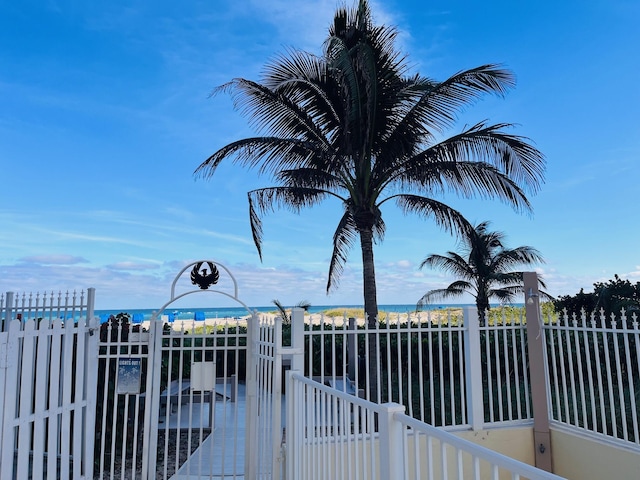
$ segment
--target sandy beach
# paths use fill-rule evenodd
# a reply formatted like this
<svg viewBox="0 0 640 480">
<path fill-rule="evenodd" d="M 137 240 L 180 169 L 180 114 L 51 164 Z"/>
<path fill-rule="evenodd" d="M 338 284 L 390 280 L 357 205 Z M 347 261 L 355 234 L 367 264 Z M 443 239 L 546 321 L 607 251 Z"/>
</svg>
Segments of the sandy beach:
<svg viewBox="0 0 640 480">
<path fill-rule="evenodd" d="M 435 324 L 446 323 L 449 318 L 457 319 L 462 317 L 462 308 L 451 308 L 453 309 L 431 310 L 420 312 L 380 312 L 380 316 L 384 322 L 388 321 L 390 324 L 403 323 L 410 321 L 421 322 L 430 321 Z M 209 326 L 227 326 L 246 325 L 252 316 L 247 315 L 239 318 L 208 318 L 204 320 L 174 320 L 171 324 L 173 330 L 178 331 L 191 331 L 197 328 Z M 348 320 L 349 316 L 342 315 L 330 316 L 324 313 L 316 313 L 310 314 L 306 313 L 304 318 L 305 324 L 318 325 L 322 323 L 329 324 L 340 327 Z M 258 312 L 257 315 L 262 318 L 273 320 L 278 316 L 275 312 Z M 360 316 L 355 317 L 357 326 L 362 326 L 366 323 L 362 313 Z M 143 328 L 149 328 L 149 320 L 142 323 Z M 167 318 L 165 315 L 165 322 Z"/>
</svg>

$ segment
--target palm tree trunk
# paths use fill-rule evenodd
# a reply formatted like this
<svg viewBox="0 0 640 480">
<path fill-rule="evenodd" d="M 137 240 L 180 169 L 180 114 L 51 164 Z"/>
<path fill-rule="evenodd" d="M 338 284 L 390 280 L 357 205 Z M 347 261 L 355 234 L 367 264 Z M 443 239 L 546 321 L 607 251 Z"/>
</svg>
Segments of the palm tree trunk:
<svg viewBox="0 0 640 480">
<path fill-rule="evenodd" d="M 378 310 L 374 260 L 373 247 L 373 235 L 371 227 L 359 229 L 361 243 L 363 267 L 363 282 L 364 304 L 365 317 L 367 326 L 371 329 L 376 327 L 378 319 Z M 367 363 L 369 375 L 369 400 L 375 402 L 379 402 L 378 393 L 379 380 L 377 375 L 378 369 L 378 339 L 375 333 L 370 333 Z"/>
<path fill-rule="evenodd" d="M 485 288 L 479 288 L 476 299 L 476 303 L 478 314 L 478 318 L 480 326 L 486 325 L 486 314 L 490 307 L 488 296 Z"/>
<path fill-rule="evenodd" d="M 376 287 L 375 270 L 373 248 L 373 237 L 371 229 L 360 231 L 361 246 L 362 250 L 363 272 L 364 308 L 367 319 L 367 324 L 374 327 L 378 316 L 377 291 Z"/>
</svg>

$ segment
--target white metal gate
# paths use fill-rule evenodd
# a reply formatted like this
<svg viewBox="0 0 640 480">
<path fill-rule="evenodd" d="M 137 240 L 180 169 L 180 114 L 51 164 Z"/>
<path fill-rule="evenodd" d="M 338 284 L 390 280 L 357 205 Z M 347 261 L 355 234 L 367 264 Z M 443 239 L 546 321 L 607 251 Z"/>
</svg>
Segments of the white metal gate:
<svg viewBox="0 0 640 480">
<path fill-rule="evenodd" d="M 100 360 L 100 375 L 105 375 L 104 392 L 99 393 L 98 413 L 101 435 L 99 451 L 96 455 L 96 478 L 141 479 L 213 479 L 254 478 L 259 461 L 254 449 L 255 431 L 248 432 L 256 417 L 258 405 L 250 392 L 256 392 L 256 364 L 250 348 L 259 319 L 238 298 L 236 281 L 225 267 L 214 261 L 193 262 L 179 272 L 172 285 L 169 301 L 158 310 L 148 325 L 130 326 L 125 318 L 115 318 L 101 327 Z M 225 295 L 247 308 L 248 319 L 226 319 L 217 321 L 170 323 L 162 313 L 175 301 L 189 294 L 205 292 Z M 191 279 L 200 289 L 176 293 L 177 282 L 191 266 Z M 207 288 L 218 284 L 220 273 L 228 277 L 232 285 L 222 291 Z"/>
<path fill-rule="evenodd" d="M 300 371 L 303 367 L 304 349 L 303 341 L 304 327 L 304 310 L 295 307 L 292 312 L 290 345 L 284 345 L 282 331 L 282 317 L 257 319 L 256 328 L 252 330 L 252 367 L 249 373 L 256 377 L 249 383 L 252 387 L 247 396 L 252 406 L 249 410 L 247 437 L 251 439 L 252 443 L 247 444 L 247 448 L 257 460 L 248 467 L 249 479 L 274 479 L 279 480 L 285 478 L 286 415 L 285 404 L 283 369 L 287 367 Z"/>
<path fill-rule="evenodd" d="M 96 326 L 93 312 L 95 291 L 89 289 L 83 293 L 14 295 L 10 292 L 0 298 L 0 389 L 0 478 L 4 480 L 19 479 L 91 479 L 93 470 L 93 435 L 96 385 L 95 352 L 97 344 Z"/>
</svg>

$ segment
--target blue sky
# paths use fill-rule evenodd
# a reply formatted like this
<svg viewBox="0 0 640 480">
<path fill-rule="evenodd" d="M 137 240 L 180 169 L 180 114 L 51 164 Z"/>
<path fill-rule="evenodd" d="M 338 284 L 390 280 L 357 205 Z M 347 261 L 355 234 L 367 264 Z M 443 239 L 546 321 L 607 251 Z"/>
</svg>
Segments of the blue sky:
<svg viewBox="0 0 640 480">
<path fill-rule="evenodd" d="M 209 98 L 210 90 L 235 77 L 258 79 L 263 65 L 290 46 L 318 53 L 338 1 L 247 0 L 95 2 L 26 0 L 0 3 L 0 222 L 0 291 L 22 292 L 97 288 L 97 308 L 155 308 L 167 301 L 172 278 L 189 261 L 212 258 L 226 265 L 238 279 L 241 299 L 251 306 L 268 305 L 275 297 L 287 305 L 305 299 L 314 304 L 362 304 L 360 252 L 353 251 L 338 290 L 327 297 L 325 287 L 332 237 L 342 206 L 332 202 L 297 215 L 280 211 L 265 218 L 264 262 L 260 262 L 249 231 L 246 191 L 270 183 L 228 162 L 211 181 L 196 180 L 192 172 L 207 156 L 225 144 L 254 133 L 224 95 Z M 512 132 L 531 138 L 547 159 L 546 183 L 532 200 L 534 215 L 520 215 L 500 203 L 443 198 L 475 222 L 490 220 L 493 228 L 507 233 L 508 246 L 533 245 L 547 260 L 540 268 L 552 295 L 571 294 L 618 274 L 635 282 L 640 280 L 639 218 L 636 199 L 640 177 L 640 54 L 640 5 L 637 1 L 487 2 L 393 0 L 371 3 L 376 22 L 395 25 L 400 31 L 399 44 L 416 72 L 442 80 L 458 71 L 487 63 L 501 63 L 516 73 L 518 86 L 503 99 L 486 98 L 465 112 L 451 135 L 468 123 L 484 120 L 519 124 Z M 426 290 L 443 287 L 451 280 L 438 271 L 418 270 L 419 263 L 430 253 L 443 253 L 456 247 L 455 240 L 428 221 L 405 217 L 390 204 L 383 212 L 388 228 L 384 242 L 375 247 L 379 303 L 415 303 Z M 206 296 L 196 301 L 219 305 L 219 300 Z"/>
</svg>

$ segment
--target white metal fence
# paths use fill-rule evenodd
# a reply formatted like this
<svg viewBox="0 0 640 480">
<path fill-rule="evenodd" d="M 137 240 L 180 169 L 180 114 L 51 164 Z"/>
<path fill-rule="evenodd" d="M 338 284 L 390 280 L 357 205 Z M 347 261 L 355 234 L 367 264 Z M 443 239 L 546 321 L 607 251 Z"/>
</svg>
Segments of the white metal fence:
<svg viewBox="0 0 640 480">
<path fill-rule="evenodd" d="M 554 318 L 546 319 L 544 329 L 547 351 L 550 384 L 549 397 L 553 423 L 586 432 L 621 441 L 627 446 L 640 447 L 640 437 L 638 419 L 640 415 L 640 331 L 636 314 L 628 316 L 623 310 L 617 320 L 613 317 L 607 317 L 602 313 L 571 315 L 564 313 Z"/>
<path fill-rule="evenodd" d="M 329 317 L 307 326 L 305 332 L 305 374 L 321 383 L 346 391 L 350 391 L 376 403 L 396 402 L 405 406 L 409 416 L 435 426 L 467 428 L 499 423 L 530 422 L 532 417 L 527 356 L 526 326 L 521 313 L 514 312 L 491 315 L 488 324 L 480 327 L 475 308 L 465 308 L 464 313 L 440 312 L 426 312 L 392 316 L 376 323 L 374 327 L 356 324 L 353 319 Z M 375 343 L 375 369 L 368 369 L 366 360 L 371 341 Z M 376 383 L 375 397 L 371 396 L 371 383 Z M 372 376 L 378 378 L 377 382 L 372 382 Z"/>
<path fill-rule="evenodd" d="M 185 324 L 178 330 L 160 320 L 143 327 L 115 318 L 98 329 L 93 314 L 95 292 L 90 288 L 86 294 L 0 296 L 0 456 L 0 478 L 146 479 L 229 478 L 280 478 L 283 472 L 281 445 L 286 440 L 289 473 L 302 471 L 307 478 L 319 478 L 317 471 L 348 471 L 354 478 L 387 468 L 373 452 L 392 447 L 379 428 L 402 431 L 403 455 L 430 459 L 424 466 L 417 459 L 404 464 L 406 478 L 423 478 L 419 472 L 434 468 L 452 475 L 497 475 L 499 467 L 477 467 L 484 462 L 469 445 L 452 442 L 452 437 L 435 435 L 430 427 L 463 428 L 531 422 L 532 408 L 526 326 L 522 313 L 509 311 L 490 315 L 487 325 L 479 326 L 474 308 L 464 309 L 463 314 L 425 312 L 389 318 L 371 328 L 346 319 L 323 318 L 318 322 L 305 322 L 302 310 L 295 310 L 292 324 L 283 329 L 280 322 L 254 316 L 247 326 L 231 320 L 208 326 Z M 637 450 L 640 446 L 640 330 L 636 316 L 623 314 L 617 319 L 600 315 L 561 315 L 543 324 L 552 424 L 607 438 Z M 309 378 L 302 390 L 287 391 L 288 414 L 285 432 L 282 399 L 282 370 L 287 365 Z M 368 401 L 379 404 L 396 404 L 395 411 L 375 410 Z M 356 460 L 369 451 L 367 460 Z"/>
<path fill-rule="evenodd" d="M 0 298 L 0 316 L 2 323 L 0 337 L 0 479 L 90 479 L 92 475 L 93 453 L 93 428 L 96 396 L 96 382 L 95 365 L 92 361 L 97 343 L 93 311 L 94 307 L 94 289 L 82 293 L 14 295 L 10 292 Z"/>
<path fill-rule="evenodd" d="M 248 436 L 245 442 L 225 443 L 215 446 L 227 455 L 246 448 L 257 463 L 246 462 L 244 471 L 236 468 L 231 474 L 247 473 L 252 478 L 280 478 L 283 429 L 281 415 L 282 357 L 304 352 L 304 362 L 296 369 L 322 384 L 355 398 L 368 399 L 372 373 L 363 360 L 372 340 L 376 346 L 375 374 L 379 380 L 375 403 L 395 403 L 404 405 L 408 416 L 418 421 L 448 428 L 484 428 L 491 425 L 530 422 L 532 414 L 526 327 L 521 313 L 492 315 L 486 326 L 479 326 L 473 309 L 465 309 L 463 316 L 448 313 L 443 317 L 428 312 L 390 319 L 371 328 L 332 318 L 313 323 L 297 320 L 283 331 L 279 323 L 266 319 L 257 320 L 255 331 L 224 330 L 177 332 L 165 328 L 159 340 L 163 352 L 159 369 L 162 388 L 156 395 L 161 409 L 164 395 L 178 404 L 196 405 L 205 401 L 184 387 L 191 381 L 190 369 L 202 359 L 217 359 L 216 376 L 229 377 L 230 372 L 247 371 L 246 398 Z M 638 351 L 640 332 L 634 318 L 623 326 L 600 319 L 600 324 L 565 318 L 545 325 L 546 350 L 551 385 L 549 393 L 554 423 L 589 432 L 595 431 L 634 445 L 638 443 Z M 162 478 L 203 469 L 191 460 L 185 465 L 174 445 L 185 442 L 190 453 L 208 438 L 209 432 L 199 416 L 195 422 L 190 412 L 182 408 L 177 410 L 161 410 L 157 449 Z M 144 359 L 154 333 L 130 334 L 129 342 L 101 358 L 140 355 Z M 195 426 L 186 437 L 161 429 L 162 422 L 170 423 L 174 415 Z M 119 444 L 121 460 L 133 471 L 134 460 L 125 460 L 126 455 L 135 456 L 136 444 Z M 133 442 L 138 436 L 139 421 L 127 421 L 126 427 L 118 431 Z M 120 400 L 123 408 L 113 407 L 114 412 L 145 410 L 144 404 Z M 302 337 L 303 349 L 281 346 L 290 336 Z M 105 471 L 108 478 L 122 474 L 112 463 Z M 323 435 L 322 446 L 326 449 L 332 441 L 341 439 Z M 218 357 L 220 347 L 235 354 Z M 290 429 L 286 434 L 288 447 L 292 439 Z M 253 345 L 250 356 L 246 345 Z M 138 341 L 147 342 L 136 347 Z"/>
<path fill-rule="evenodd" d="M 434 427 L 404 414 L 404 407 L 396 403 L 379 404 L 373 403 L 306 378 L 298 372 L 291 372 L 288 377 L 287 396 L 288 421 L 287 426 L 287 478 L 292 480 L 335 479 L 460 479 L 501 478 L 541 480 L 560 479 L 560 477 L 527 465 L 458 437 L 442 429 Z"/>
</svg>

